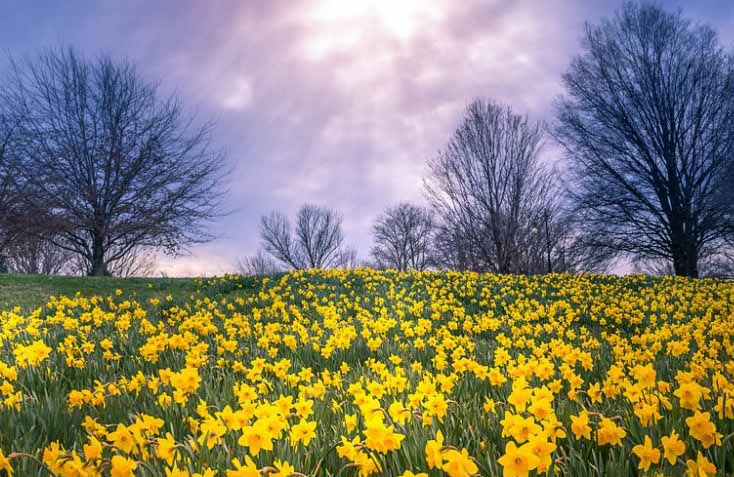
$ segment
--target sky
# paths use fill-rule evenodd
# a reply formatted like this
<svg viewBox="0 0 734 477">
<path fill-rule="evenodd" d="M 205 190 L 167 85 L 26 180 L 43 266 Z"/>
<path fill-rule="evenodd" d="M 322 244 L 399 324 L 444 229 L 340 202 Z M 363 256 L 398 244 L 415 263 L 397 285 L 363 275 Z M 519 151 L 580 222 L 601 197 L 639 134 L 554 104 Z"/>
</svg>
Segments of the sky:
<svg viewBox="0 0 734 477">
<path fill-rule="evenodd" d="M 163 94 L 178 94 L 199 119 L 215 121 L 215 143 L 226 151 L 232 172 L 227 179 L 226 214 L 209 225 L 219 240 L 192 247 L 186 256 L 159 258 L 158 270 L 170 276 L 216 275 L 235 270 L 236 259 L 255 253 L 259 246 L 258 227 L 260 216 L 274 209 L 293 215 L 304 202 L 332 207 L 342 212 L 347 243 L 357 248 L 360 258 L 369 256 L 372 223 L 384 208 L 402 201 L 425 203 L 422 184 L 427 161 L 446 143 L 467 105 L 477 97 L 505 103 L 536 120 L 551 121 L 553 100 L 562 94 L 561 75 L 579 50 L 584 24 L 612 14 L 622 2 L 602 0 L 493 1 L 489 0 L 315 0 L 183 1 L 0 1 L 0 49 L 15 56 L 31 55 L 48 46 L 73 46 L 91 57 L 101 52 L 134 62 L 145 79 L 159 82 Z M 717 30 L 725 47 L 734 47 L 734 0 L 669 1 L 659 2 Z"/>
</svg>

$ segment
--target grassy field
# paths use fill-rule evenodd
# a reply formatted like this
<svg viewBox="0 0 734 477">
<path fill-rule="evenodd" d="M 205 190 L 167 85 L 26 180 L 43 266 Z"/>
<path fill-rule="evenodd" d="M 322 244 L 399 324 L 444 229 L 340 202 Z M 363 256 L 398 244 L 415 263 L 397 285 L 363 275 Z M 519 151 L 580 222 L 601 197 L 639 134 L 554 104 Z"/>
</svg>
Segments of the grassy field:
<svg viewBox="0 0 734 477">
<path fill-rule="evenodd" d="M 195 279 L 185 278 L 122 278 L 100 277 L 72 277 L 37 275 L 0 274 L 0 309 L 8 309 L 19 305 L 25 311 L 44 305 L 52 295 L 57 296 L 62 295 L 73 296 L 78 292 L 88 296 L 96 295 L 103 296 L 113 295 L 117 289 L 125 290 L 126 295 L 145 301 L 154 297 L 162 298 L 169 294 L 177 296 L 187 296 L 197 290 L 197 284 Z"/>
<path fill-rule="evenodd" d="M 43 279 L 39 277 L 3 277 L 5 288 L 14 292 L 7 309 L 23 300 L 23 310 L 0 312 L 0 476 L 127 477 L 387 477 L 552 476 L 721 476 L 734 474 L 734 283 L 725 281 L 579 275 L 517 276 L 465 273 L 400 273 L 360 270 L 291 273 L 273 278 L 226 277 L 206 280 Z M 42 304 L 47 289 L 57 296 Z"/>
</svg>

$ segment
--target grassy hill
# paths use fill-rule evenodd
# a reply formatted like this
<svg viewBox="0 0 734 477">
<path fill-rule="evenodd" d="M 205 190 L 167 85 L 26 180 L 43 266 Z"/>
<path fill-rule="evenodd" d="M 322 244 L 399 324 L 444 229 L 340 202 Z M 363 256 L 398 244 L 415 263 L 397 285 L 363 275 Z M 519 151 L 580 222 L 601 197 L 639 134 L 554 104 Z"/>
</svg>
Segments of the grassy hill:
<svg viewBox="0 0 734 477">
<path fill-rule="evenodd" d="M 87 296 L 97 295 L 106 296 L 112 295 L 118 289 L 123 289 L 126 295 L 144 300 L 155 297 L 163 297 L 169 294 L 179 297 L 188 295 L 196 291 L 198 285 L 196 279 L 190 278 L 123 278 L 101 277 L 72 277 L 37 275 L 0 274 L 0 310 L 5 310 L 19 306 L 25 311 L 41 306 L 46 303 L 49 297 L 62 295 L 73 296 L 80 291 Z"/>
<path fill-rule="evenodd" d="M 273 279 L 232 276 L 208 279 L 112 279 L 4 276 L 0 281 L 1 302 L 31 308 L 48 302 L 43 313 L 0 311 L 0 475 L 35 476 L 144 477 L 266 475 L 325 477 L 413 476 L 454 477 L 509 475 L 622 476 L 661 475 L 682 475 L 693 468 L 698 476 L 734 475 L 731 447 L 734 430 L 734 281 L 666 277 L 578 275 L 511 276 L 462 272 L 402 273 L 370 270 L 338 271 L 296 271 Z M 46 301 L 45 295 L 77 293 L 105 298 Z M 661 458 L 666 439 L 678 441 L 674 459 Z"/>
</svg>

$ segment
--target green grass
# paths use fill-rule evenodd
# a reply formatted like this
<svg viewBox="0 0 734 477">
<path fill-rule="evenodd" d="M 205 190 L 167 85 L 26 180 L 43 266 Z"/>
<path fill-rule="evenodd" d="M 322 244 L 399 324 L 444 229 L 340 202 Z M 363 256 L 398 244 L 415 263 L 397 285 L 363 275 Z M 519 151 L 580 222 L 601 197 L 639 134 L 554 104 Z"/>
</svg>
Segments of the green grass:
<svg viewBox="0 0 734 477">
<path fill-rule="evenodd" d="M 154 297 L 161 298 L 169 294 L 179 297 L 185 297 L 196 291 L 199 286 L 194 278 L 122 278 L 100 277 L 72 277 L 37 275 L 0 274 L 0 310 L 8 310 L 19 305 L 23 311 L 29 311 L 45 304 L 52 295 L 58 296 L 62 295 L 73 296 L 79 291 L 86 296 L 100 295 L 105 296 L 113 295 L 116 289 L 122 289 L 127 297 L 145 300 Z"/>
</svg>

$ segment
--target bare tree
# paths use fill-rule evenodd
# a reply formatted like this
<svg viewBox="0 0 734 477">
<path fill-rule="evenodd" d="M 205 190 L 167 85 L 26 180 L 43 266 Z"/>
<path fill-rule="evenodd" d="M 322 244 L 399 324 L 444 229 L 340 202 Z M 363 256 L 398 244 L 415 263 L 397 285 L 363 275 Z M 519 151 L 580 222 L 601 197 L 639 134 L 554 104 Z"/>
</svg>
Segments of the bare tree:
<svg viewBox="0 0 734 477">
<path fill-rule="evenodd" d="M 432 238 L 432 258 L 435 266 L 442 269 L 457 270 L 461 270 L 482 271 L 486 268 L 478 248 L 473 246 L 469 237 L 466 236 L 462 230 L 453 226 L 452 221 L 439 220 L 435 225 L 435 231 Z"/>
<path fill-rule="evenodd" d="M 394 207 L 389 208 L 380 215 L 373 226 L 374 240 L 375 244 L 371 250 L 371 254 L 375 265 L 379 268 L 393 268 L 400 271 L 413 270 L 423 271 L 431 264 L 430 249 L 433 230 L 433 213 L 429 210 L 403 201 Z"/>
<path fill-rule="evenodd" d="M 74 255 L 48 241 L 32 235 L 23 237 L 16 235 L 11 243 L 5 248 L 5 254 L 8 271 L 25 274 L 39 274 L 56 275 L 69 270 L 69 265 Z"/>
<path fill-rule="evenodd" d="M 294 269 L 321 268 L 330 268 L 342 266 L 346 260 L 344 238 L 341 226 L 343 218 L 335 211 L 324 207 L 306 204 L 298 211 L 294 229 L 286 216 L 278 212 L 272 212 L 269 216 L 262 216 L 260 233 L 264 250 L 285 265 Z"/>
<path fill-rule="evenodd" d="M 180 253 L 187 245 L 213 239 L 204 225 L 221 211 L 224 155 L 211 147 L 211 125 L 196 126 L 193 116 L 187 115 L 178 97 L 160 97 L 157 85 L 144 81 L 130 62 L 115 62 L 107 55 L 90 61 L 70 49 L 47 51 L 34 58 L 10 61 L 9 73 L 0 91 L 0 103 L 15 125 L 10 157 L 28 190 L 23 196 L 25 210 L 43 210 L 46 214 L 31 216 L 32 231 L 55 245 L 78 255 L 90 275 L 110 274 L 136 250 L 160 250 L 173 254 Z"/>
<path fill-rule="evenodd" d="M 337 253 L 332 267 L 340 269 L 352 270 L 357 268 L 361 265 L 359 261 L 357 251 L 355 248 L 347 246 L 342 246 Z"/>
<path fill-rule="evenodd" d="M 18 272 L 17 255 L 26 249 L 25 244 L 36 240 L 27 233 L 29 226 L 29 217 L 41 218 L 45 216 L 45 209 L 33 209 L 26 204 L 24 199 L 28 191 L 27 182 L 23 180 L 13 155 L 15 148 L 14 142 L 18 136 L 15 122 L 5 109 L 5 105 L 0 100 L 0 272 Z"/>
<path fill-rule="evenodd" d="M 734 245 L 729 243 L 715 254 L 709 254 L 699 259 L 698 266 L 699 276 L 707 278 L 717 278 L 730 279 L 734 278 Z M 666 259 L 651 259 L 641 259 L 635 260 L 632 266 L 633 273 L 639 273 L 651 275 L 676 275 L 672 260 Z"/>
<path fill-rule="evenodd" d="M 567 94 L 557 103 L 557 123 L 553 134 L 565 148 L 570 166 L 572 197 L 576 222 L 584 227 L 585 244 L 637 259 L 670 261 L 676 275 L 699 276 L 699 261 L 722 250 L 730 233 L 734 201 L 720 198 L 732 184 L 725 181 L 725 174 L 734 160 L 734 63 L 731 55 L 722 50 L 715 32 L 706 26 L 694 25 L 677 13 L 669 13 L 656 6 L 627 2 L 615 16 L 596 25 L 587 25 L 581 54 L 575 58 L 563 78 Z"/>
<path fill-rule="evenodd" d="M 131 249 L 123 256 L 111 264 L 108 272 L 110 276 L 126 278 L 135 277 L 149 277 L 155 275 L 157 271 L 157 255 L 154 249 L 141 247 Z M 78 255 L 73 255 L 68 262 L 68 264 L 63 270 L 64 274 L 79 276 L 89 275 L 89 263 L 82 257 Z"/>
<path fill-rule="evenodd" d="M 7 273 L 9 269 L 6 247 L 9 240 L 9 233 L 7 229 L 9 202 L 9 181 L 11 176 L 7 162 L 5 150 L 9 141 L 9 131 L 7 131 L 4 119 L 0 114 L 0 273 Z"/>
<path fill-rule="evenodd" d="M 11 138 L 13 132 L 8 120 L 0 109 L 0 214 L 4 217 L 10 201 L 10 195 L 12 191 L 12 172 L 10 168 L 10 162 L 9 153 Z"/>
<path fill-rule="evenodd" d="M 518 261 L 521 265 L 520 269 L 527 273 L 584 272 L 601 273 L 607 270 L 613 258 L 607 251 L 586 246 L 579 235 L 574 219 L 567 209 L 563 200 L 563 195 L 555 179 L 551 191 L 542 207 L 533 217 L 524 235 L 519 238 L 519 244 Z"/>
<path fill-rule="evenodd" d="M 269 256 L 265 254 L 263 250 L 258 250 L 256 254 L 242 259 L 238 260 L 238 267 L 240 274 L 248 276 L 269 276 L 279 273 L 281 270 L 277 263 Z"/>
<path fill-rule="evenodd" d="M 12 147 L 11 141 L 14 135 L 13 126 L 0 105 L 0 269 L 7 269 L 8 265 L 6 262 L 8 253 L 7 248 L 12 242 L 18 230 L 19 204 L 19 194 L 15 171 L 12 166 L 10 154 Z"/>
<path fill-rule="evenodd" d="M 706 277 L 715 278 L 734 279 L 734 248 L 730 242 L 727 247 L 723 249 L 720 253 L 710 255 L 701 261 L 701 276 Z"/>
<path fill-rule="evenodd" d="M 426 182 L 428 195 L 439 220 L 436 247 L 440 261 L 450 266 L 503 273 L 532 273 L 540 271 L 557 271 L 553 265 L 559 260 L 549 260 L 540 251 L 557 252 L 555 245 L 548 247 L 544 240 L 529 240 L 534 237 L 541 237 L 541 226 L 546 231 L 545 222 L 556 224 L 556 207 L 553 203 L 553 175 L 538 159 L 543 133 L 540 125 L 516 114 L 509 107 L 478 100 L 469 106 L 462 121 L 445 148 L 429 164 L 431 173 Z"/>
<path fill-rule="evenodd" d="M 148 277 L 153 276 L 156 271 L 157 263 L 157 255 L 154 249 L 143 247 L 131 248 L 126 255 L 121 256 L 121 258 L 111 264 L 110 275 L 121 277 Z"/>
</svg>

